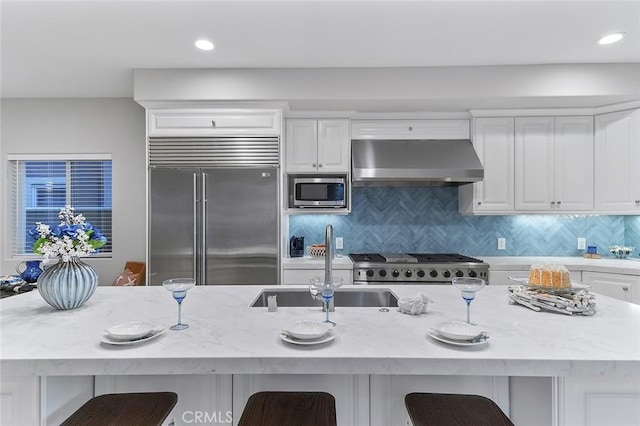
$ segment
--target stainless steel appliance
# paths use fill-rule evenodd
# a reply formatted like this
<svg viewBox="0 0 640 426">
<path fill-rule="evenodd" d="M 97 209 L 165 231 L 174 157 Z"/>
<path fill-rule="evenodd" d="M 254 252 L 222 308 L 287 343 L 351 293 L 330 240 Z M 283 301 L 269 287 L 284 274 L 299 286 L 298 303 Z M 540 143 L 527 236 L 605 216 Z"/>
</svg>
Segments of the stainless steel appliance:
<svg viewBox="0 0 640 426">
<path fill-rule="evenodd" d="M 347 193 L 346 189 L 347 181 L 346 176 L 309 176 L 289 175 L 289 208 L 345 208 L 347 205 L 346 195 Z"/>
<path fill-rule="evenodd" d="M 279 283 L 279 203 L 278 138 L 237 138 L 209 140 L 199 139 L 193 142 L 159 139 L 150 139 L 149 165 L 149 234 L 148 283 L 159 286 L 165 279 L 181 277 L 196 277 L 196 284 L 248 285 L 253 284 L 274 285 Z"/>
<path fill-rule="evenodd" d="M 366 140 L 352 140 L 352 180 L 354 186 L 457 186 L 482 180 L 484 176 L 484 169 L 470 140 Z"/>
<path fill-rule="evenodd" d="M 458 254 L 409 254 L 405 253 L 379 254 L 368 253 L 370 254 L 353 254 L 349 255 L 354 264 L 353 284 L 383 285 L 398 284 L 451 284 L 452 277 L 478 277 L 488 281 L 489 265 L 481 260 Z"/>
</svg>

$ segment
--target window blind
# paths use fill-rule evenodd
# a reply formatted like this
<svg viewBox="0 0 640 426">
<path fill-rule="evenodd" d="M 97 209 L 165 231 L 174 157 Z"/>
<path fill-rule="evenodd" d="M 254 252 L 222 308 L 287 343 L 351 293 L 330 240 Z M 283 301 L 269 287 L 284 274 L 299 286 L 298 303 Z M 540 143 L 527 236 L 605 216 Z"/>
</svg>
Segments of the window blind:
<svg viewBox="0 0 640 426">
<path fill-rule="evenodd" d="M 35 155 L 33 160 L 22 157 L 9 161 L 10 207 L 9 217 L 13 234 L 11 240 L 13 256 L 33 255 L 33 244 L 36 239 L 27 233 L 35 227 L 36 221 L 55 226 L 61 221 L 58 217 L 60 209 L 67 205 L 74 207 L 76 214 L 83 214 L 87 221 L 99 228 L 108 241 L 100 250 L 100 253 L 112 253 L 112 167 L 111 160 L 97 159 L 61 160 L 53 159 L 39 160 Z"/>
</svg>

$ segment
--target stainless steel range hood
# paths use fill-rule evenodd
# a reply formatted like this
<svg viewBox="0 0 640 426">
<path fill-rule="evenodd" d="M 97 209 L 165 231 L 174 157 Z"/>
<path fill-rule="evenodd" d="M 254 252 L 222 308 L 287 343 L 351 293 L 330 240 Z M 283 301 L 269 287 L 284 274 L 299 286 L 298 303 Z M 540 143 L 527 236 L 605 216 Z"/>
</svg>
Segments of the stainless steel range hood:
<svg viewBox="0 0 640 426">
<path fill-rule="evenodd" d="M 352 180 L 354 186 L 457 186 L 482 180 L 484 176 L 483 167 L 470 140 L 352 140 Z"/>
</svg>

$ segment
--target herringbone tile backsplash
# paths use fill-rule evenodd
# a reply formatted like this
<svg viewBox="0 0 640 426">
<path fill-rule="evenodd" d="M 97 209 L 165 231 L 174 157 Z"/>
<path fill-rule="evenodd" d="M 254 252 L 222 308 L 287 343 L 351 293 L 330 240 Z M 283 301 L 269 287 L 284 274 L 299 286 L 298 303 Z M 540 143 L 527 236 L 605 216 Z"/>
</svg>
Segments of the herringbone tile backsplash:
<svg viewBox="0 0 640 426">
<path fill-rule="evenodd" d="M 362 252 L 452 252 L 475 256 L 578 256 L 584 252 L 577 250 L 577 238 L 585 237 L 588 245 L 597 245 L 599 254 L 608 255 L 608 247 L 615 244 L 637 246 L 633 256 L 637 256 L 640 248 L 640 216 L 577 216 L 525 215 L 503 216 L 469 216 L 458 214 L 456 188 L 402 187 L 369 187 L 352 189 L 352 212 L 348 215 L 294 215 L 290 217 L 289 236 L 305 236 L 305 245 L 323 242 L 325 226 L 329 223 L 333 224 L 335 237 L 344 237 L 343 254 Z M 500 236 L 506 239 L 506 250 L 497 250 L 497 240 Z"/>
</svg>

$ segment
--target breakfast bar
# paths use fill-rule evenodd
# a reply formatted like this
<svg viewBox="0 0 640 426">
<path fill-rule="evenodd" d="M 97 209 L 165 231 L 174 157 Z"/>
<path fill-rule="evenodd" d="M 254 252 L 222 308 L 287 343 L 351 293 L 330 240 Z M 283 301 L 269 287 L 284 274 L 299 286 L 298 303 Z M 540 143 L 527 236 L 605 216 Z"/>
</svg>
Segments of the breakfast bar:
<svg viewBox="0 0 640 426">
<path fill-rule="evenodd" d="M 177 321 L 177 304 L 163 287 L 99 287 L 91 299 L 79 309 L 58 312 L 46 304 L 37 292 L 3 300 L 0 306 L 0 362 L 4 394 L 9 383 L 36 383 L 33 398 L 43 400 L 41 418 L 49 422 L 76 408 L 93 395 L 86 395 L 87 379 L 94 394 L 140 390 L 173 390 L 179 394 L 175 424 L 187 424 L 195 411 L 214 412 L 219 418 L 229 411 L 236 422 L 249 395 L 264 389 L 325 390 L 336 395 L 339 424 L 394 425 L 406 419 L 402 401 L 404 394 L 415 391 L 485 394 L 495 400 L 507 414 L 517 406 L 519 392 L 537 410 L 526 379 L 548 378 L 548 394 L 552 396 L 550 407 L 543 403 L 541 416 L 553 424 L 568 425 L 604 420 L 614 406 L 622 424 L 640 420 L 640 306 L 596 295 L 597 310 L 594 316 L 569 315 L 535 311 L 510 303 L 506 286 L 486 286 L 471 304 L 471 319 L 490 336 L 485 343 L 463 346 L 444 343 L 429 336 L 432 328 L 445 321 L 465 319 L 466 306 L 458 290 L 449 285 L 419 286 L 387 286 L 399 298 L 414 298 L 421 292 L 430 300 L 424 313 L 416 315 L 403 314 L 396 308 L 338 306 L 330 315 L 335 323 L 335 338 L 319 345 L 295 345 L 281 337 L 281 330 L 300 320 L 324 320 L 324 314 L 318 306 L 280 307 L 273 313 L 265 307 L 250 307 L 264 288 L 260 286 L 197 286 L 189 291 L 182 307 L 182 320 L 191 326 L 186 330 L 172 331 L 167 328 Z M 144 321 L 160 325 L 165 329 L 155 338 L 129 344 L 106 344 L 104 329 L 132 321 Z"/>
</svg>

